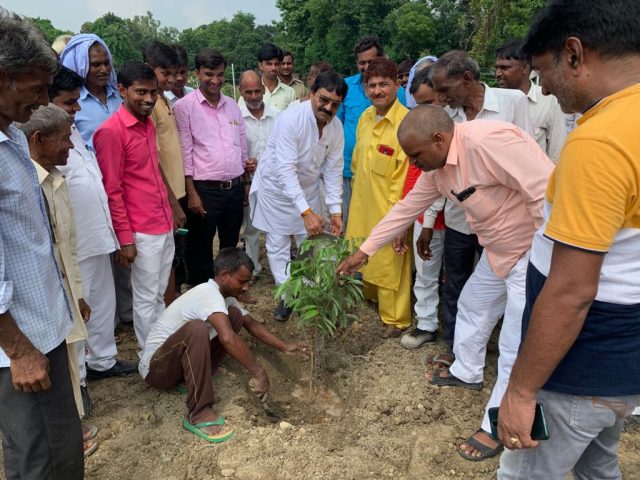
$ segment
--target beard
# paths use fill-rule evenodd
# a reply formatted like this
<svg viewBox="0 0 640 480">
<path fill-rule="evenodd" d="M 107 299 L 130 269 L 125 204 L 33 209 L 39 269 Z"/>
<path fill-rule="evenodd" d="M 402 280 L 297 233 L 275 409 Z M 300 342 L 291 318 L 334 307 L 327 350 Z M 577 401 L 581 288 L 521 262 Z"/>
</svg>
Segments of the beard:
<svg viewBox="0 0 640 480">
<path fill-rule="evenodd" d="M 253 102 L 245 102 L 248 109 L 251 110 L 259 110 L 263 105 L 263 101 L 255 101 Z"/>
</svg>

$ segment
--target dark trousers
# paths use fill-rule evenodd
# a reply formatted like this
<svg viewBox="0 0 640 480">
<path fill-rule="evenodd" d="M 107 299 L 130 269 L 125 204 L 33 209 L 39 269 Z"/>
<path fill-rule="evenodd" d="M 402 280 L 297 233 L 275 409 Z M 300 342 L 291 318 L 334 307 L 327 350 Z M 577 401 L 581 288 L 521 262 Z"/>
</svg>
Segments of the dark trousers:
<svg viewBox="0 0 640 480">
<path fill-rule="evenodd" d="M 476 253 L 481 254 L 483 249 L 480 245 L 475 234 L 467 235 L 447 227 L 445 231 L 444 244 L 444 257 L 446 277 L 443 290 L 444 321 L 442 327 L 442 338 L 451 348 L 453 347 L 457 310 L 458 299 L 465 284 L 473 272 Z"/>
<path fill-rule="evenodd" d="M 187 397 L 188 421 L 193 424 L 200 423 L 213 414 L 214 395 L 212 381 L 212 375 L 227 352 L 216 335 L 213 340 L 209 341 L 209 329 L 206 321 L 198 320 L 193 320 L 188 322 L 174 333 L 160 346 L 151 359 L 149 366 L 149 371 L 145 379 L 146 383 L 155 388 L 166 390 L 170 389 L 184 379 L 187 387 Z M 236 307 L 229 307 L 229 319 L 234 331 L 238 332 L 243 325 L 242 314 Z"/>
<path fill-rule="evenodd" d="M 34 393 L 26 393 L 14 389 L 9 368 L 0 368 L 0 428 L 3 439 L 2 443 L 5 478 L 11 480 L 79 480 L 84 479 L 84 466 L 82 432 L 73 394 L 69 369 L 67 347 L 64 342 L 46 355 L 49 361 L 50 389 Z"/>
<path fill-rule="evenodd" d="M 203 205 L 206 214 L 204 218 L 188 211 L 188 218 L 189 232 L 187 236 L 187 248 L 186 252 L 188 276 L 190 283 L 194 285 L 206 282 L 213 277 L 213 240 L 217 230 L 220 245 L 220 249 L 237 246 L 243 219 L 244 185 L 240 183 L 227 190 L 223 189 L 206 187 L 200 182 L 194 180 L 194 185 Z"/>
</svg>

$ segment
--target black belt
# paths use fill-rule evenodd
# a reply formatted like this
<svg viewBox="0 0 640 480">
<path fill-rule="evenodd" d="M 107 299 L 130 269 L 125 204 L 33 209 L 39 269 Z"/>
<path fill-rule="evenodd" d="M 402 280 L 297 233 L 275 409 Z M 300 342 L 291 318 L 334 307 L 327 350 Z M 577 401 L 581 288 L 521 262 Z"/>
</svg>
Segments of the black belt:
<svg viewBox="0 0 640 480">
<path fill-rule="evenodd" d="M 242 175 L 234 179 L 225 181 L 209 180 L 194 180 L 194 185 L 199 185 L 208 188 L 212 188 L 224 190 L 228 190 L 237 185 L 242 183 Z"/>
</svg>

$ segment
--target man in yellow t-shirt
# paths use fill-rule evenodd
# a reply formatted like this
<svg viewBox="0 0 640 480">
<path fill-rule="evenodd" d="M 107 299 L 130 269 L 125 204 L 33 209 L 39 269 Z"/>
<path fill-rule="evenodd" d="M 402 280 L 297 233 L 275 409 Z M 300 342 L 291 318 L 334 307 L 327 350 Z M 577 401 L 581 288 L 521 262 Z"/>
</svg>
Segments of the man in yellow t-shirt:
<svg viewBox="0 0 640 480">
<path fill-rule="evenodd" d="M 352 158 L 352 170 L 354 174 L 352 199 L 349 207 L 350 217 L 346 232 L 346 238 L 364 239 L 369 236 L 372 229 L 402 196 L 409 163 L 397 140 L 397 130 L 408 109 L 397 100 L 397 67 L 393 61 L 383 58 L 376 58 L 362 75 L 366 93 L 373 104 L 362 113 L 356 131 L 356 144 Z M 412 259 L 411 252 L 400 256 L 395 254 L 391 245 L 386 245 L 362 269 L 366 297 L 378 303 L 380 316 L 385 325 L 384 338 L 396 337 L 411 324 L 410 300 Z"/>
<path fill-rule="evenodd" d="M 531 28 L 523 48 L 539 72 L 542 88 L 554 94 L 565 112 L 583 112 L 578 127 L 568 137 L 546 191 L 545 222 L 534 237 L 527 277 L 527 303 L 523 317 L 523 342 L 500 407 L 498 432 L 507 449 L 501 460 L 498 476 L 500 480 L 565 478 L 571 470 L 576 479 L 622 479 L 618 458 L 618 445 L 625 418 L 640 402 L 640 134 L 640 34 L 636 26 L 640 13 L 638 0 L 557 0 L 549 4 Z M 536 401 L 543 405 L 550 439 L 538 442 L 531 439 Z"/>
</svg>

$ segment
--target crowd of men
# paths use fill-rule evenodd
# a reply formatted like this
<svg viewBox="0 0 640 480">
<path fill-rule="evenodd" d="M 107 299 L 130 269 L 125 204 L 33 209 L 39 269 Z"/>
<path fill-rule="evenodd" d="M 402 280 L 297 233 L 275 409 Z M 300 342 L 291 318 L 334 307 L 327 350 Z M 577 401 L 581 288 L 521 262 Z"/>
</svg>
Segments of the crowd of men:
<svg viewBox="0 0 640 480">
<path fill-rule="evenodd" d="M 150 387 L 185 391 L 187 411 L 182 426 L 209 443 L 226 442 L 236 432 L 214 408 L 212 376 L 225 354 L 237 359 L 251 374 L 251 391 L 264 401 L 271 385 L 265 370 L 239 334 L 242 329 L 282 353 L 305 357 L 307 345 L 284 342 L 242 306 L 256 302 L 248 290 L 263 274 L 258 240 L 264 232 L 268 266 L 276 286 L 288 280 L 292 244 L 326 233 L 362 241 L 360 248 L 337 267 L 337 275 L 361 274 L 366 298 L 376 305 L 386 339 L 400 338 L 400 345 L 411 350 L 440 339 L 445 351 L 428 359 L 427 386 L 483 390 L 488 341 L 500 320 L 498 374 L 478 430 L 457 448 L 463 458 L 477 462 L 502 453 L 498 479 L 515 479 L 622 478 L 616 451 L 625 418 L 640 404 L 640 141 L 634 117 L 640 109 L 640 37 L 633 21 L 640 16 L 640 4 L 631 0 L 552 0 L 532 24 L 527 36 L 496 49 L 496 88 L 482 82 L 479 64 L 464 50 L 394 63 L 375 36 L 363 37 L 353 48 L 358 74 L 345 78 L 324 61 L 312 64 L 305 84 L 295 73 L 294 55 L 268 42 L 257 53 L 257 68 L 239 75 L 239 102 L 222 93 L 228 61 L 215 49 L 201 48 L 191 63 L 183 46 L 153 42 L 144 51 L 144 62 L 127 61 L 116 73 L 108 44 L 92 33 L 65 37 L 49 46 L 28 20 L 0 11 L 0 203 L 0 421 L 6 479 L 84 478 L 84 461 L 97 447 L 97 427 L 80 421 L 92 415 L 87 380 L 139 373 Z M 139 363 L 118 359 L 115 325 L 132 323 L 139 350 Z M 543 406 L 548 438 L 532 433 L 537 402 Z M 292 312 L 283 298 L 275 305 L 274 319 L 287 322 Z M 195 72 L 196 88 L 186 86 L 190 71 Z M 220 252 L 213 258 L 216 235 Z"/>
</svg>

